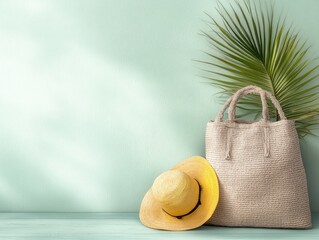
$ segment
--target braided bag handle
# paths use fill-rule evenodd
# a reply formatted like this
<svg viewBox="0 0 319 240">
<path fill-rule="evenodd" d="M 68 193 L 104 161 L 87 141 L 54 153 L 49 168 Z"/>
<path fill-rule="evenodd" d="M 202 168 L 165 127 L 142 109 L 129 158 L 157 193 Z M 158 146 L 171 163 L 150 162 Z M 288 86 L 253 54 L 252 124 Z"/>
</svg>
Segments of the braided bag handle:
<svg viewBox="0 0 319 240">
<path fill-rule="evenodd" d="M 227 108 L 229 108 L 228 111 L 228 115 L 229 121 L 234 122 L 235 120 L 236 110 L 236 106 L 240 98 L 246 95 L 251 94 L 259 94 L 261 98 L 262 106 L 262 117 L 261 121 L 268 121 L 269 119 L 269 113 L 266 98 L 269 98 L 277 110 L 281 120 L 285 120 L 287 119 L 278 100 L 269 92 L 259 87 L 255 86 L 248 86 L 239 90 L 232 96 L 227 100 L 222 109 L 218 114 L 215 120 L 217 122 L 222 122 L 223 116 Z"/>
</svg>

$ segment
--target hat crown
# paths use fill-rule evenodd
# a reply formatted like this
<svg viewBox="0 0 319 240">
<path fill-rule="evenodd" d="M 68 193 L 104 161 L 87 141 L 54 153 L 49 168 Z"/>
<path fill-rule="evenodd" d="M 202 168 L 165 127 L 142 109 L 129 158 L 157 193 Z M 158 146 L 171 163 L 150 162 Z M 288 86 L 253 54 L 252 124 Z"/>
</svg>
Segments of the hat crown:
<svg viewBox="0 0 319 240">
<path fill-rule="evenodd" d="M 154 197 L 159 203 L 164 211 L 173 216 L 181 216 L 186 214 L 193 210 L 197 204 L 199 200 L 199 186 L 198 182 L 187 174 L 179 170 L 170 170 L 163 173 L 155 179 L 152 188 L 152 192 Z"/>
</svg>

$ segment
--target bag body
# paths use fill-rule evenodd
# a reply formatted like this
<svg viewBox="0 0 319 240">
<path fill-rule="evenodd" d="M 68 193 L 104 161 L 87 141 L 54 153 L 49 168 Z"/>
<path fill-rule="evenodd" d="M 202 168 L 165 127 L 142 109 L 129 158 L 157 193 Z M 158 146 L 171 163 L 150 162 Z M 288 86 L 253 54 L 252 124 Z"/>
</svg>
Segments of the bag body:
<svg viewBox="0 0 319 240">
<path fill-rule="evenodd" d="M 212 217 L 206 224 L 226 226 L 265 227 L 274 228 L 311 228 L 311 216 L 305 171 L 301 156 L 298 135 L 293 121 L 287 120 L 278 101 L 269 92 L 254 86 L 248 86 L 235 93 L 226 103 L 214 121 L 208 122 L 206 132 L 206 157 L 216 172 L 219 180 L 220 192 L 220 199 L 216 210 Z M 239 98 L 248 94 L 260 94 L 263 107 L 262 112 L 263 118 L 257 122 L 240 121 L 235 119 L 235 109 Z M 270 98 L 280 116 L 280 120 L 276 122 L 270 122 L 266 98 Z M 228 120 L 223 120 L 223 113 L 229 108 Z"/>
</svg>

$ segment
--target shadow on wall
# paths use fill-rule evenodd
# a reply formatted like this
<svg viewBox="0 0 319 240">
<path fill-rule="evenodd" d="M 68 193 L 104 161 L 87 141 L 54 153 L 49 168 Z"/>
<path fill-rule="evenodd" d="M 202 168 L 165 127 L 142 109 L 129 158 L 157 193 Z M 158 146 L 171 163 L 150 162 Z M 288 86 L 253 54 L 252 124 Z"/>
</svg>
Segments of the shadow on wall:
<svg viewBox="0 0 319 240">
<path fill-rule="evenodd" d="M 0 17 L 10 23 L 0 23 L 0 57 L 2 86 L 0 90 L 0 107 L 2 115 L 0 122 L 0 186 L 1 202 L 0 211 L 136 211 L 140 201 L 155 176 L 177 162 L 203 148 L 203 135 L 198 143 L 198 126 L 202 121 L 199 114 L 202 98 L 195 94 L 193 82 L 188 82 L 181 77 L 189 75 L 185 69 L 182 75 L 178 75 L 175 68 L 156 69 L 155 65 L 149 73 L 145 67 L 149 66 L 143 57 L 135 61 L 141 64 L 141 69 L 131 67 L 130 61 L 116 60 L 116 56 L 108 57 L 107 51 L 103 53 L 87 45 L 86 41 L 90 42 L 90 37 L 79 34 L 81 20 L 60 10 L 62 2 L 46 1 L 39 5 L 32 1 L 31 5 L 19 5 L 13 2 L 2 3 L 8 11 Z M 176 58 L 164 64 L 168 56 L 159 54 L 158 59 L 162 58 L 163 67 L 180 60 Z M 186 67 L 191 67 L 188 54 L 182 58 L 187 60 Z M 185 67 L 185 63 L 175 65 L 178 71 Z M 130 46 L 125 46 L 121 53 L 125 52 Z M 170 47 L 166 52 L 175 45 L 169 42 Z M 107 41 L 107 36 L 100 36 Z M 157 53 L 164 51 L 157 48 Z"/>
<path fill-rule="evenodd" d="M 99 59 L 79 48 L 73 46 L 57 64 L 52 72 L 31 74 L 20 70 L 24 67 L 29 70 L 38 68 L 20 58 L 21 63 L 14 62 L 20 72 L 4 74 L 12 78 L 1 91 L 1 109 L 4 116 L 1 120 L 1 136 L 3 144 L 1 144 L 2 210 L 22 211 L 26 210 L 76 210 L 85 209 L 89 211 L 111 209 L 118 204 L 119 199 L 136 198 L 134 194 L 143 180 L 144 171 L 149 171 L 148 164 L 152 164 L 152 145 L 157 142 L 160 150 L 161 140 L 165 141 L 163 134 L 177 145 L 181 142 L 170 128 L 169 119 L 165 119 L 161 104 L 147 88 L 147 80 L 124 68 L 123 65 L 117 66 L 103 59 Z"/>
</svg>

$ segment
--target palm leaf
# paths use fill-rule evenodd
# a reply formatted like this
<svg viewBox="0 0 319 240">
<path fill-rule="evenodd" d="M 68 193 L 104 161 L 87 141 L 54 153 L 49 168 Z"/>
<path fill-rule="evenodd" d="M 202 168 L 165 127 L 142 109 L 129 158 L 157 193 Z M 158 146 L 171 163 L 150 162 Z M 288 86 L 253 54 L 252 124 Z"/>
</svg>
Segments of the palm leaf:
<svg viewBox="0 0 319 240">
<path fill-rule="evenodd" d="M 218 2 L 217 10 L 220 17 L 219 21 L 208 15 L 210 22 L 208 31 L 201 34 L 207 38 L 212 50 L 206 52 L 208 60 L 199 61 L 205 65 L 206 78 L 214 85 L 219 87 L 229 96 L 241 88 L 250 85 L 255 85 L 271 92 L 280 102 L 287 118 L 295 121 L 299 136 L 304 136 L 308 134 L 313 134 L 313 130 L 319 125 L 319 92 L 316 82 L 318 76 L 315 72 L 319 66 L 314 63 L 314 59 L 307 58 L 307 52 L 309 48 L 292 29 L 292 27 L 287 27 L 284 20 L 280 17 L 275 17 L 274 6 L 270 6 L 264 3 L 256 4 L 246 0 L 230 5 L 229 9 Z M 258 117 L 261 112 L 261 103 L 256 96 L 247 96 L 238 103 L 242 116 L 251 115 Z M 279 116 L 273 106 L 269 104 L 271 117 L 277 120 Z"/>
</svg>

